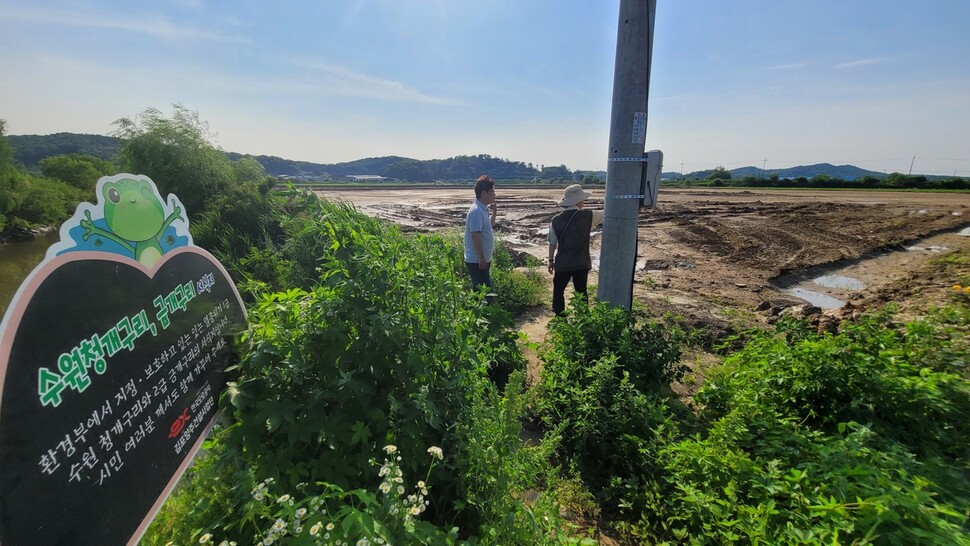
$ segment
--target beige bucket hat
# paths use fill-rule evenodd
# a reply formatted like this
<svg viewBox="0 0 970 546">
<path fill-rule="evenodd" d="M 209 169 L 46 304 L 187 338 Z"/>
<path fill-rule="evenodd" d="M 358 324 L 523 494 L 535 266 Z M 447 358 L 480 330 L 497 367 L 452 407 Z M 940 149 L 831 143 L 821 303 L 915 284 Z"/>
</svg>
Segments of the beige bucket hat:
<svg viewBox="0 0 970 546">
<path fill-rule="evenodd" d="M 565 187 L 563 197 L 559 202 L 560 206 L 566 207 L 575 205 L 588 199 L 591 195 L 591 193 L 583 190 L 580 184 L 575 184 Z"/>
</svg>

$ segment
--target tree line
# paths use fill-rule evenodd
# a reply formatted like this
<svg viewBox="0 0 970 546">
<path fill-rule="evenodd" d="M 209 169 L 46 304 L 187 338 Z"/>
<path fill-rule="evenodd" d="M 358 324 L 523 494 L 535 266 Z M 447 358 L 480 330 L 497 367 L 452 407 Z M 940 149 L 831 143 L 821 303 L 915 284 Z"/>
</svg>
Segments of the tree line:
<svg viewBox="0 0 970 546">
<path fill-rule="evenodd" d="M 857 179 L 844 179 L 823 174 L 810 177 L 800 176 L 792 178 L 783 178 L 776 174 L 770 174 L 766 177 L 745 176 L 741 177 L 734 177 L 731 172 L 723 167 L 717 167 L 704 178 L 698 179 L 683 179 L 665 180 L 663 185 L 678 186 L 791 188 L 842 189 L 915 189 L 938 190 L 970 190 L 970 179 L 958 177 L 946 178 L 929 178 L 923 175 L 910 175 L 894 172 L 883 178 L 868 175 Z"/>
<path fill-rule="evenodd" d="M 341 180 L 353 175 L 376 175 L 403 181 L 420 182 L 473 180 L 485 172 L 499 180 L 586 181 L 596 183 L 597 174 L 589 171 L 573 171 L 564 165 L 538 165 L 496 157 L 486 154 L 456 156 L 445 159 L 420 160 L 398 156 L 370 157 L 347 162 L 325 164 L 287 159 L 275 156 L 242 154 L 227 151 L 230 162 L 250 157 L 262 165 L 267 174 L 275 177 L 326 180 Z M 110 136 L 68 133 L 57 133 L 50 135 L 16 135 L 8 137 L 16 161 L 30 172 L 39 172 L 41 162 L 50 157 L 62 155 L 88 156 L 107 161 L 112 161 L 124 145 L 119 135 Z"/>
</svg>

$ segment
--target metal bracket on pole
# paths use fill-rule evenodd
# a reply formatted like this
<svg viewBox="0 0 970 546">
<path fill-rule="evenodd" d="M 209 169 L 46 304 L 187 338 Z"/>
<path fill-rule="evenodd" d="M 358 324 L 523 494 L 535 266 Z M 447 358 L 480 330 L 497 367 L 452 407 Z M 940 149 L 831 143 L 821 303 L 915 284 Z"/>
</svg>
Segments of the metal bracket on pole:
<svg viewBox="0 0 970 546">
<path fill-rule="evenodd" d="M 608 162 L 636 162 L 641 163 L 640 180 L 640 194 L 634 194 L 606 196 L 611 199 L 637 199 L 641 201 L 640 206 L 644 208 L 652 208 L 656 205 L 657 193 L 662 166 L 662 152 L 655 150 L 644 152 L 643 157 L 616 157 L 608 158 Z"/>
<path fill-rule="evenodd" d="M 644 157 L 631 157 L 633 158 L 616 157 L 608 158 L 608 162 L 646 162 L 648 158 Z"/>
</svg>

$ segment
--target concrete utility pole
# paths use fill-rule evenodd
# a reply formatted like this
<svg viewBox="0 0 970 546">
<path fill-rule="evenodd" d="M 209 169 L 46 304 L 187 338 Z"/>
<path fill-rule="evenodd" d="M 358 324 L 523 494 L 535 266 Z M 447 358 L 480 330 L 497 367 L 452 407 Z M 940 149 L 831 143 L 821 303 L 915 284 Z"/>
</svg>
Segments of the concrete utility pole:
<svg viewBox="0 0 970 546">
<path fill-rule="evenodd" d="M 647 120 L 647 110 L 656 0 L 620 0 L 608 157 L 606 198 L 599 275 L 598 298 L 617 307 L 631 308 L 633 283 L 637 246 L 637 222 L 641 200 L 635 196 L 641 194 L 641 177 L 646 168 L 643 157 Z"/>
</svg>

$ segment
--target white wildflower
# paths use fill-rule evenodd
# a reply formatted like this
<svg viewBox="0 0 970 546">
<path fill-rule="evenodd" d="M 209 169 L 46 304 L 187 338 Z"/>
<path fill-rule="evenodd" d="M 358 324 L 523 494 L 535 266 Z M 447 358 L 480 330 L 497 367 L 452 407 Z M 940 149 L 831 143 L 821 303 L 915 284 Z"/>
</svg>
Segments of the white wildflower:
<svg viewBox="0 0 970 546">
<path fill-rule="evenodd" d="M 388 445 L 384 447 L 384 451 L 388 454 L 392 454 L 396 452 L 398 448 L 394 445 Z"/>
<path fill-rule="evenodd" d="M 318 522 L 311 527 L 310 532 L 311 536 L 316 536 L 319 532 L 323 526 L 322 522 Z"/>
<path fill-rule="evenodd" d="M 427 452 L 434 458 L 436 458 L 439 460 L 443 460 L 443 450 L 439 447 L 433 446 L 428 448 Z"/>
<path fill-rule="evenodd" d="M 211 533 L 205 533 L 200 537 L 199 542 L 200 544 L 204 544 L 210 542 L 212 535 Z"/>
</svg>

